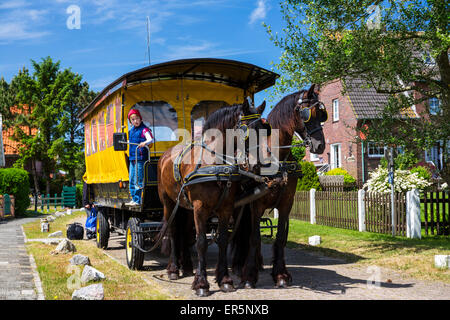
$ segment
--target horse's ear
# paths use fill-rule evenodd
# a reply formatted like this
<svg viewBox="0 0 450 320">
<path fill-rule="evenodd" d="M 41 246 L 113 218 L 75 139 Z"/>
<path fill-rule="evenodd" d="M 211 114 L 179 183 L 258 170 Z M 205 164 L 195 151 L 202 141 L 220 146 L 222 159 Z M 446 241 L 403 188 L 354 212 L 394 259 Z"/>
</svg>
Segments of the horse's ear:
<svg viewBox="0 0 450 320">
<path fill-rule="evenodd" d="M 257 107 L 257 113 L 261 115 L 262 115 L 263 111 L 264 112 L 266 105 L 266 101 L 264 100 L 261 105 Z"/>
<path fill-rule="evenodd" d="M 250 107 L 249 103 L 247 99 L 244 99 L 244 101 L 242 105 L 242 111 L 244 115 L 248 115 L 250 112 Z"/>
<path fill-rule="evenodd" d="M 310 98 L 315 91 L 316 84 L 312 84 L 307 93 L 307 97 Z"/>
</svg>

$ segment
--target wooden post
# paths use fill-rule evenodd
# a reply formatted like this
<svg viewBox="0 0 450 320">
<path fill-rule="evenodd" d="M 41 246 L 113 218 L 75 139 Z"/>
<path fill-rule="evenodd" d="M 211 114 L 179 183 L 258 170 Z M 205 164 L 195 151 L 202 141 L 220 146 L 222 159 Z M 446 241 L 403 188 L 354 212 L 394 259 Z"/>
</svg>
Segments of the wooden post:
<svg viewBox="0 0 450 320">
<path fill-rule="evenodd" d="M 316 191 L 315 189 L 311 189 L 310 192 L 310 223 L 312 224 L 316 224 L 316 213 L 315 196 Z"/>
<path fill-rule="evenodd" d="M 407 238 L 416 238 L 421 239 L 421 225 L 420 202 L 420 195 L 419 190 L 415 189 L 407 192 L 406 198 L 407 202 Z"/>
<path fill-rule="evenodd" d="M 4 200 L 3 195 L 0 195 L 0 218 L 3 218 L 4 216 Z"/>
<path fill-rule="evenodd" d="M 12 217 L 15 217 L 15 198 L 12 194 L 10 197 L 11 201 L 11 208 L 10 210 Z"/>
<path fill-rule="evenodd" d="M 362 232 L 366 231 L 365 216 L 365 204 L 364 202 L 365 192 L 362 188 L 361 190 L 358 190 L 358 229 L 361 233 Z"/>
</svg>

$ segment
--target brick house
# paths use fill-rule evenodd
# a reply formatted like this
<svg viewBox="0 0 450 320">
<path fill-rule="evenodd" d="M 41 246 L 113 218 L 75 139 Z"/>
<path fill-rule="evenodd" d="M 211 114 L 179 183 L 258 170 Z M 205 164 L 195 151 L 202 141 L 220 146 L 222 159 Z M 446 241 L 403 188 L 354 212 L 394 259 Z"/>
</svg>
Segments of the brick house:
<svg viewBox="0 0 450 320">
<path fill-rule="evenodd" d="M 359 184 L 366 182 L 368 178 L 368 172 L 375 170 L 384 154 L 384 147 L 369 141 L 356 142 L 358 133 L 355 129 L 372 119 L 376 118 L 382 107 L 388 102 L 388 95 L 376 93 L 375 89 L 367 86 L 360 80 L 347 80 L 345 83 L 339 79 L 322 85 L 320 92 L 320 100 L 325 104 L 329 116 L 323 127 L 326 143 L 326 148 L 323 154 L 319 155 L 311 154 L 307 148 L 304 159 L 315 164 L 319 171 L 326 171 L 339 167 L 345 169 L 356 179 Z M 403 110 L 402 116 L 416 118 L 420 117 L 415 106 Z M 343 94 L 344 84 L 347 91 Z"/>
<path fill-rule="evenodd" d="M 1 114 L 0 116 L 0 128 L 2 131 L 2 136 L 0 142 L 2 156 L 0 160 L 0 167 L 8 168 L 12 167 L 19 157 L 19 153 L 20 143 L 12 139 L 14 132 L 14 128 L 10 128 L 6 129 L 2 127 Z M 28 127 L 22 126 L 21 127 L 24 132 L 30 132 L 31 135 L 35 135 L 37 132 L 37 128 L 32 128 L 30 131 Z M 42 171 L 41 166 L 41 162 L 37 161 L 36 164 L 36 170 L 39 174 Z M 11 112 L 15 113 L 19 113 L 22 111 L 15 107 L 11 107 Z M 31 164 L 26 164 L 24 169 L 31 173 Z"/>
</svg>

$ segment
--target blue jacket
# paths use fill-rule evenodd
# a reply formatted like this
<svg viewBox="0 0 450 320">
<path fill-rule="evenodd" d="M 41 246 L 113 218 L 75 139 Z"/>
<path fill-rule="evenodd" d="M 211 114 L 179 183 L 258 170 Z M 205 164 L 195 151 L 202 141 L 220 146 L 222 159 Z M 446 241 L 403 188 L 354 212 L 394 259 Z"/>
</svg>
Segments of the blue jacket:
<svg viewBox="0 0 450 320">
<path fill-rule="evenodd" d="M 129 142 L 131 143 L 135 143 L 139 144 L 142 142 L 146 141 L 145 134 L 146 132 L 150 132 L 153 138 L 153 136 L 150 129 L 142 123 L 141 124 L 141 125 L 137 128 L 133 126 L 129 131 Z M 137 149 L 137 160 L 140 161 L 146 161 L 148 158 L 148 152 L 146 147 L 142 148 Z M 136 160 L 136 148 L 139 146 L 130 144 L 129 147 L 129 160 Z"/>
</svg>

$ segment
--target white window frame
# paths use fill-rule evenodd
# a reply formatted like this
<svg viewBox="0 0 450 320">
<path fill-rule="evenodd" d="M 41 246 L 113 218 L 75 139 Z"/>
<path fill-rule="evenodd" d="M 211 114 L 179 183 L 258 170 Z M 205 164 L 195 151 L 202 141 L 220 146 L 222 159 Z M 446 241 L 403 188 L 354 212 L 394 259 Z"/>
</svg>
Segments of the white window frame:
<svg viewBox="0 0 450 320">
<path fill-rule="evenodd" d="M 339 121 L 339 99 L 333 99 L 332 102 L 333 119 L 333 123 L 335 121 Z"/>
<path fill-rule="evenodd" d="M 320 160 L 319 155 L 314 153 L 311 153 L 310 151 L 310 160 L 311 162 L 318 161 Z"/>
<path fill-rule="evenodd" d="M 330 159 L 331 164 L 330 162 L 331 169 L 340 168 L 342 167 L 342 160 L 341 143 L 337 143 L 335 144 L 331 144 L 330 147 L 331 156 Z M 338 158 L 336 162 L 335 155 L 335 151 L 336 147 L 338 151 Z"/>
<path fill-rule="evenodd" d="M 369 158 L 381 158 L 385 157 L 386 151 L 385 153 L 386 148 L 385 146 L 381 146 L 381 144 L 380 143 L 372 142 L 368 142 L 367 147 L 367 153 Z M 374 149 L 383 150 L 383 153 L 377 152 L 379 153 L 371 153 L 370 149 Z M 373 146 L 374 145 L 376 146 Z"/>
</svg>

